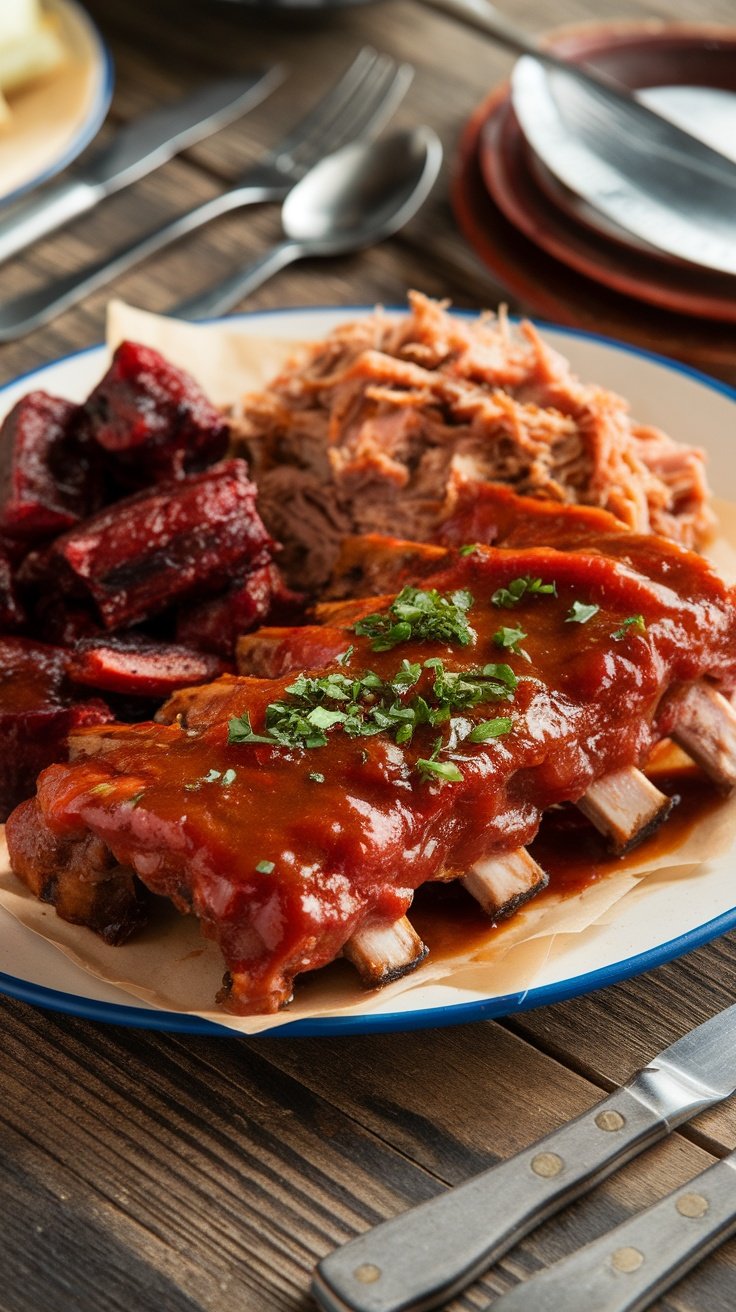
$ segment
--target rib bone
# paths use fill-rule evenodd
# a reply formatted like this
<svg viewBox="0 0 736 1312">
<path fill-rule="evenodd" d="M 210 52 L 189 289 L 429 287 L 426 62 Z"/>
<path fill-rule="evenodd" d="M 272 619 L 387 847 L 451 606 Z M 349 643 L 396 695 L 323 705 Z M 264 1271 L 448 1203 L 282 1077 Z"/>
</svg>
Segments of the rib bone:
<svg viewBox="0 0 736 1312">
<path fill-rule="evenodd" d="M 366 987 L 381 987 L 402 977 L 417 967 L 427 956 L 428 950 L 405 916 L 391 925 L 371 925 L 359 929 L 344 946 L 343 953 L 357 969 Z"/>
<path fill-rule="evenodd" d="M 520 906 L 548 885 L 548 876 L 523 847 L 513 852 L 479 861 L 459 882 L 491 918 L 496 919 L 508 917 Z"/>
<path fill-rule="evenodd" d="M 598 830 L 609 839 L 616 854 L 620 855 L 644 840 L 667 818 L 675 802 L 657 789 L 637 767 L 624 767 L 591 784 L 584 796 L 578 800 L 577 806 Z"/>
<path fill-rule="evenodd" d="M 670 736 L 720 788 L 730 789 L 736 786 L 736 713 L 732 705 L 714 688 L 703 683 L 692 685 L 677 697 L 678 717 L 676 727 Z"/>
</svg>

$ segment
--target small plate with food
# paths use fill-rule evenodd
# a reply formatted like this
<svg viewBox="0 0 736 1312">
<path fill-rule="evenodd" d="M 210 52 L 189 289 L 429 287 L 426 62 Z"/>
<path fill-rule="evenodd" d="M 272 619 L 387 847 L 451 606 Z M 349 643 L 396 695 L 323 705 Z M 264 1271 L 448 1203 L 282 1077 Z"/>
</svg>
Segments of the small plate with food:
<svg viewBox="0 0 736 1312">
<path fill-rule="evenodd" d="M 118 1023 L 194 1031 L 329 1033 L 456 1023 L 561 999 L 652 967 L 736 925 L 732 873 L 736 770 L 736 638 L 734 481 L 728 443 L 736 398 L 728 388 L 671 362 L 581 332 L 460 314 L 413 293 L 407 310 L 305 309 L 256 313 L 208 325 L 188 325 L 118 308 L 109 349 L 98 347 L 36 371 L 0 391 L 3 638 L 0 725 L 9 744 L 0 773 L 9 856 L 0 869 L 1 988 L 27 1000 Z M 712 503 L 702 444 L 722 503 Z"/>
<path fill-rule="evenodd" d="M 73 0 L 2 0 L 0 16 L 0 204 L 8 204 L 70 164 L 95 137 L 107 115 L 113 88 L 113 68 L 111 55 L 87 12 Z"/>
</svg>

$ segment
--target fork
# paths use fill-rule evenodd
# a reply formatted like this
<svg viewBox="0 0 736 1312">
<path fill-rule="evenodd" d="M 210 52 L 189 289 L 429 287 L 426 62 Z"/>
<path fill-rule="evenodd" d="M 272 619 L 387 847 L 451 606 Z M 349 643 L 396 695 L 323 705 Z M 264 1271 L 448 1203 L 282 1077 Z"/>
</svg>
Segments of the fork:
<svg viewBox="0 0 736 1312">
<path fill-rule="evenodd" d="M 11 341 L 45 323 L 142 260 L 158 252 L 217 217 L 252 204 L 284 200 L 289 191 L 315 163 L 351 140 L 376 136 L 391 117 L 408 90 L 413 77 L 413 67 L 364 46 L 336 84 L 286 136 L 244 172 L 231 188 L 96 262 L 45 284 L 41 289 L 19 295 L 0 305 L 0 341 Z"/>
</svg>

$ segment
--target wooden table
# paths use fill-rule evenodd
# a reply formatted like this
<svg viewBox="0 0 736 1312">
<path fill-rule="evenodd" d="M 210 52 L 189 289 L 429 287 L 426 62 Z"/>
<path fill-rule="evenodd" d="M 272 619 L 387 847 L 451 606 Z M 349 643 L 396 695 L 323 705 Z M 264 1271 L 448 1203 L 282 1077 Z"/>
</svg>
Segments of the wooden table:
<svg viewBox="0 0 736 1312">
<path fill-rule="evenodd" d="M 588 1106 L 684 1030 L 735 999 L 736 936 L 728 936 L 680 961 L 606 991 L 503 1022 L 424 1032 L 323 1040 L 189 1038 L 111 1028 L 0 1000 L 0 1310 L 8 1312 L 295 1312 L 309 1307 L 309 1277 L 315 1260 L 345 1238 L 504 1157 Z M 4 296 L 115 246 L 135 232 L 211 194 L 289 124 L 294 114 L 365 40 L 415 62 L 418 76 L 400 118 L 433 123 L 450 151 L 471 108 L 508 69 L 509 61 L 477 36 L 407 0 L 339 11 L 319 20 L 280 14 L 268 20 L 243 7 L 178 0 L 95 0 L 89 4 L 115 51 L 118 79 L 112 119 L 119 122 L 205 75 L 284 57 L 293 66 L 290 83 L 250 116 L 1 270 Z M 403 235 L 366 255 L 286 272 L 252 299 L 259 306 L 401 299 L 408 284 L 476 308 L 503 296 L 456 233 L 443 184 L 424 212 Z M 736 1101 L 686 1127 L 523 1243 L 452 1309 L 484 1307 L 492 1294 L 562 1255 L 679 1184 L 736 1145 Z M 155 309 L 225 273 L 277 234 L 278 215 L 267 207 L 222 221 L 116 284 L 115 291 Z M 0 349 L 0 381 L 101 338 L 104 293 L 25 341 Z M 684 1279 L 657 1307 L 693 1312 L 732 1312 L 736 1304 L 736 1242 Z M 694 8 L 683 0 L 619 0 L 616 16 L 687 18 Z M 580 21 L 610 11 L 606 0 L 565 0 L 554 8 L 557 21 Z M 531 30 L 549 21 L 544 0 L 518 0 L 512 10 Z M 732 19 L 732 0 L 700 0 L 698 18 Z"/>
</svg>

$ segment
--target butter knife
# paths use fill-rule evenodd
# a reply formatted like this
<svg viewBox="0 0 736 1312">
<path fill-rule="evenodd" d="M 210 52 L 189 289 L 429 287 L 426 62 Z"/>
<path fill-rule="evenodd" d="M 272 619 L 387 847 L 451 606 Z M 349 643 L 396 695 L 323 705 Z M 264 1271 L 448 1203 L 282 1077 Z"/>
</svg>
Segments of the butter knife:
<svg viewBox="0 0 736 1312">
<path fill-rule="evenodd" d="M 586 1312 L 640 1312 L 736 1231 L 736 1152 L 703 1171 L 689 1183 L 631 1219 L 494 1301 L 493 1308 L 500 1312 Z"/>
<path fill-rule="evenodd" d="M 673 1129 L 736 1091 L 736 1004 L 703 1023 L 658 1055 L 652 1063 L 602 1102 L 526 1150 L 416 1208 L 383 1223 L 336 1250 L 319 1263 L 313 1281 L 313 1295 L 325 1312 L 427 1312 L 451 1299 L 536 1226 Z"/>
<path fill-rule="evenodd" d="M 184 150 L 235 120 L 270 94 L 283 81 L 284 71 L 279 65 L 250 74 L 210 81 L 186 96 L 161 106 L 122 127 L 108 144 L 91 153 L 84 163 L 64 178 L 14 206 L 0 220 L 0 263 L 69 221 L 92 209 L 102 200 L 142 178 Z"/>
</svg>

